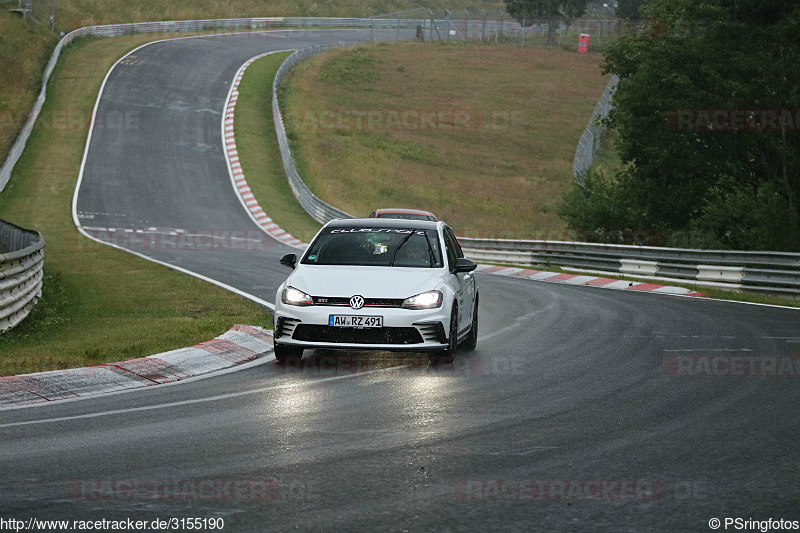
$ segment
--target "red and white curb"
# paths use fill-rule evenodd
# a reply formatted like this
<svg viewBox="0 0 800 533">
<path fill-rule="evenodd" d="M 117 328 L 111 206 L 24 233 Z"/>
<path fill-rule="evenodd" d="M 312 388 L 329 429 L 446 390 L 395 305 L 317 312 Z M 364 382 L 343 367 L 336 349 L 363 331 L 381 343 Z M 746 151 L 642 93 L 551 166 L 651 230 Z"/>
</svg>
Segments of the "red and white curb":
<svg viewBox="0 0 800 533">
<path fill-rule="evenodd" d="M 280 242 L 304 250 L 308 245 L 289 234 L 272 221 L 260 206 L 247 183 L 240 161 L 235 141 L 234 128 L 234 113 L 239 94 L 238 88 L 246 69 L 255 61 L 274 52 L 266 53 L 252 58 L 243 64 L 237 72 L 228 95 L 223 116 L 222 128 L 223 144 L 230 176 L 237 194 L 246 211 L 254 222 L 265 232 Z"/>
<path fill-rule="evenodd" d="M 196 345 L 151 356 L 120 362 L 107 363 L 90 367 L 51 371 L 5 377 L 0 377 L 0 409 L 121 391 L 174 382 L 235 366 L 252 360 L 273 350 L 272 332 L 256 326 L 236 325 L 217 338 Z"/>
<path fill-rule="evenodd" d="M 682 287 L 661 285 L 643 282 L 626 281 L 589 275 L 577 275 L 499 266 L 479 265 L 476 272 L 486 273 L 503 276 L 564 284 L 599 287 L 609 289 L 626 290 L 703 297 L 703 294 Z"/>
</svg>

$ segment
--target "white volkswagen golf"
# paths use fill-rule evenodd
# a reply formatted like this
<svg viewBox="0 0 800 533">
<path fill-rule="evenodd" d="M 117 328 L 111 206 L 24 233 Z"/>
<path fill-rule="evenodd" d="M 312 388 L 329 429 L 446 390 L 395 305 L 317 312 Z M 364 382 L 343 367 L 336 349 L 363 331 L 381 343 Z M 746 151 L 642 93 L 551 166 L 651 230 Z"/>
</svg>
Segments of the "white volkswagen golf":
<svg viewBox="0 0 800 533">
<path fill-rule="evenodd" d="M 331 221 L 320 230 L 299 260 L 295 254 L 287 254 L 280 262 L 294 270 L 276 293 L 274 333 L 275 358 L 282 363 L 288 357 L 300 357 L 305 349 L 317 348 L 359 350 L 399 350 L 429 353 L 432 363 L 451 362 L 460 343 L 464 349 L 474 349 L 477 343 L 478 317 L 478 288 L 473 273 L 477 265 L 465 257 L 452 230 L 442 221 L 435 222 L 368 218 L 364 219 L 342 219 Z"/>
</svg>

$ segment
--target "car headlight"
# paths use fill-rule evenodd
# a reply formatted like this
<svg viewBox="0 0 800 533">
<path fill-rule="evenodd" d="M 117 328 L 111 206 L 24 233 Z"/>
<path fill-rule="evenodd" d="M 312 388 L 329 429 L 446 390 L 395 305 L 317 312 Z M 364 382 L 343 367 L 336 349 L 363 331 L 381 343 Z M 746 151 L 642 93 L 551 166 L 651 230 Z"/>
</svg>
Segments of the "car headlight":
<svg viewBox="0 0 800 533">
<path fill-rule="evenodd" d="M 441 307 L 443 300 L 443 295 L 439 290 L 435 290 L 419 294 L 405 299 L 402 305 L 402 308 L 409 309 L 432 309 Z"/>
<path fill-rule="evenodd" d="M 286 286 L 283 291 L 281 298 L 282 303 L 289 305 L 302 306 L 306 306 L 313 305 L 313 300 L 311 296 L 291 286 Z"/>
</svg>

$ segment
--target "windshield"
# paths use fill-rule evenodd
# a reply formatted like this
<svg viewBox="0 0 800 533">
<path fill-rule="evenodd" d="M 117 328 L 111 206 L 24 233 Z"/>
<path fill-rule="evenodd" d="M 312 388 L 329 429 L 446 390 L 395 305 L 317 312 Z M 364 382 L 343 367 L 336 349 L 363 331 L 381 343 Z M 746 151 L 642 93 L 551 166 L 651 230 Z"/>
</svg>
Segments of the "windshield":
<svg viewBox="0 0 800 533">
<path fill-rule="evenodd" d="M 327 229 L 316 238 L 302 260 L 302 264 L 371 266 L 429 268 L 441 268 L 443 265 L 437 230 L 429 230 L 390 228 L 357 228 L 338 227 Z"/>
</svg>

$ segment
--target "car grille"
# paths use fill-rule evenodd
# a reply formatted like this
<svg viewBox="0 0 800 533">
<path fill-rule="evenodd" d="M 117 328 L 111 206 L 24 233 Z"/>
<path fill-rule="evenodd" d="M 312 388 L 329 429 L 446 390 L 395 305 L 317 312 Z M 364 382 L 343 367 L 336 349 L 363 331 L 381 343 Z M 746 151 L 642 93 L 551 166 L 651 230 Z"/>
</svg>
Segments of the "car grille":
<svg viewBox="0 0 800 533">
<path fill-rule="evenodd" d="M 399 345 L 418 344 L 423 342 L 422 336 L 415 327 L 391 327 L 358 329 L 352 328 L 333 327 L 324 325 L 299 324 L 294 330 L 293 339 L 301 341 L 314 342 L 346 343 L 359 344 L 395 344 Z"/>
<path fill-rule="evenodd" d="M 404 299 L 382 298 L 365 298 L 364 307 L 371 307 L 398 308 L 402 306 Z M 350 297 L 326 297 L 314 296 L 312 297 L 314 305 L 327 306 L 339 306 L 350 307 Z"/>
</svg>

